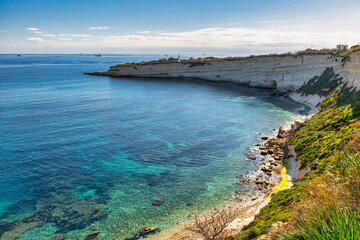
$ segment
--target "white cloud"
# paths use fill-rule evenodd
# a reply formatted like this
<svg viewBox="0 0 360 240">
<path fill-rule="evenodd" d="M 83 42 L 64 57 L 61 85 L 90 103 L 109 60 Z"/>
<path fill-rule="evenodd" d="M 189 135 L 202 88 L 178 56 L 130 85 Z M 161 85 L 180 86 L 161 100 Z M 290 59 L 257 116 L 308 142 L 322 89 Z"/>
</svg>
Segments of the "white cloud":
<svg viewBox="0 0 360 240">
<path fill-rule="evenodd" d="M 149 34 L 152 32 L 147 30 L 146 30 L 144 31 L 138 31 L 135 33 L 142 34 Z"/>
<path fill-rule="evenodd" d="M 42 42 L 45 41 L 41 38 L 26 38 L 26 40 L 31 41 Z"/>
<path fill-rule="evenodd" d="M 26 30 L 33 31 L 38 31 L 40 29 L 38 28 L 33 28 L 29 27 L 31 28 L 26 28 Z"/>
<path fill-rule="evenodd" d="M 104 30 L 109 29 L 112 27 L 106 26 L 102 27 L 89 27 L 88 30 Z"/>
<path fill-rule="evenodd" d="M 42 36 L 49 37 L 57 38 L 62 41 L 72 41 L 74 40 L 66 37 L 71 37 L 86 38 L 91 37 L 91 35 L 85 34 L 59 34 L 57 35 L 48 33 L 45 31 L 37 31 L 40 29 L 36 28 L 27 28 L 27 30 L 29 30 L 33 32 L 34 33 L 38 34 Z M 27 40 L 38 41 L 44 41 L 40 38 L 27 38 Z M 39 40 L 40 39 L 42 40 Z"/>
<path fill-rule="evenodd" d="M 84 38 L 89 37 L 92 35 L 82 34 L 59 34 L 59 36 L 64 36 L 75 37 L 79 37 L 83 38 L 86 37 Z"/>
<path fill-rule="evenodd" d="M 139 34 L 132 34 L 105 36 L 101 36 L 79 37 L 84 34 L 68 34 L 50 35 L 57 37 L 50 41 L 45 41 L 41 47 L 74 49 L 83 48 L 96 49 L 100 47 L 113 48 L 134 48 L 163 49 L 167 48 L 182 49 L 196 49 L 188 51 L 206 51 L 208 52 L 221 50 L 219 51 L 232 51 L 232 49 L 254 54 L 270 52 L 283 52 L 304 49 L 305 46 L 317 48 L 330 47 L 334 47 L 339 43 L 346 43 L 350 45 L 356 44 L 360 38 L 360 31 L 350 31 L 335 29 L 331 31 L 327 29 L 310 29 L 296 28 L 292 26 L 272 28 L 266 27 L 249 28 L 231 27 L 222 27 L 204 28 L 191 31 L 171 32 L 155 32 Z M 28 38 L 29 41 L 44 41 L 40 38 Z M 75 38 L 68 38 L 71 36 Z"/>
<path fill-rule="evenodd" d="M 343 17 L 340 20 L 331 18 L 326 15 L 304 16 L 301 21 L 298 21 L 299 17 L 279 20 L 275 18 L 270 21 L 253 22 L 251 26 L 246 27 L 231 25 L 217 25 L 217 27 L 210 27 L 198 29 L 193 29 L 185 31 L 157 31 L 141 30 L 127 34 L 107 36 L 100 31 L 93 35 L 83 34 L 52 34 L 43 32 L 36 36 L 52 37 L 53 39 L 45 41 L 41 38 L 36 37 L 25 39 L 29 41 L 4 40 L 0 41 L 0 51 L 8 51 L 21 48 L 36 49 L 58 50 L 71 51 L 80 49 L 88 49 L 89 51 L 101 49 L 129 49 L 128 51 L 155 51 L 153 52 L 167 51 L 186 52 L 239 52 L 249 54 L 258 54 L 260 50 L 264 53 L 294 51 L 310 47 L 317 48 L 334 47 L 339 43 L 345 43 L 351 45 L 357 44 L 360 40 L 360 28 L 358 24 L 360 20 L 360 15 L 354 13 Z M 89 27 L 88 30 L 100 30 L 111 29 L 111 27 Z M 38 28 L 27 28 L 31 33 L 40 32 Z M 43 41 L 42 45 L 35 43 Z"/>
<path fill-rule="evenodd" d="M 52 37 L 56 37 L 56 35 L 54 34 L 42 33 L 44 34 L 40 34 L 41 36 Z"/>
<path fill-rule="evenodd" d="M 149 34 L 133 34 L 114 36 L 109 36 L 99 37 L 98 43 L 100 46 L 123 47 L 167 47 L 196 48 L 220 48 L 224 49 L 237 48 L 249 48 L 258 49 L 279 48 L 279 49 L 292 47 L 297 48 L 304 48 L 304 45 L 319 47 L 332 47 L 341 42 L 356 42 L 360 37 L 360 32 L 344 31 L 303 31 L 298 31 L 290 29 L 254 28 L 243 28 L 230 27 L 226 28 L 205 28 L 191 31 L 175 32 L 164 32 Z"/>
<path fill-rule="evenodd" d="M 73 39 L 66 38 L 64 37 L 58 36 L 58 39 L 64 41 L 73 41 Z"/>
</svg>

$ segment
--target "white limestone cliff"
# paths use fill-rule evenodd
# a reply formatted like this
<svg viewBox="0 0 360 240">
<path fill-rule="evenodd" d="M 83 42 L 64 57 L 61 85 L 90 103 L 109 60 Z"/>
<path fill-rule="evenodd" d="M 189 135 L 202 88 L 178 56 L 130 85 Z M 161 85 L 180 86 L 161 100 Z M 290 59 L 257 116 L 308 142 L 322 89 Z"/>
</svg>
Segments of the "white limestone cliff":
<svg viewBox="0 0 360 240">
<path fill-rule="evenodd" d="M 111 67 L 109 71 L 90 73 L 87 74 L 121 77 L 144 77 L 187 78 L 200 79 L 212 81 L 221 81 L 238 83 L 254 87 L 262 87 L 276 89 L 279 91 L 291 91 L 290 97 L 297 101 L 301 102 L 308 105 L 313 108 L 324 97 L 316 96 L 304 96 L 293 92 L 306 83 L 315 76 L 319 76 L 328 68 L 333 68 L 335 74 L 339 74 L 349 86 L 360 87 L 360 52 L 351 54 L 351 60 L 343 64 L 342 57 L 331 55 L 318 55 L 292 56 L 267 56 L 233 60 L 225 60 L 202 64 L 194 64 L 187 62 L 166 63 L 147 65 L 138 65 L 126 67 Z"/>
</svg>

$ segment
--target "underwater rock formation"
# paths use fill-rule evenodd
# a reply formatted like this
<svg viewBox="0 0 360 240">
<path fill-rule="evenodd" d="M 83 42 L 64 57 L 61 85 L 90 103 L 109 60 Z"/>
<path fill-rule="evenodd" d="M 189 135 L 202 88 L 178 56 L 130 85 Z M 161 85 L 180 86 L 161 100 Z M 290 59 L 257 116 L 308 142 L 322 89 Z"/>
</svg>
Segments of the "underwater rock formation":
<svg viewBox="0 0 360 240">
<path fill-rule="evenodd" d="M 55 223 L 58 228 L 57 233 L 65 233 L 72 230 L 85 228 L 94 222 L 103 219 L 107 217 L 107 213 L 105 207 L 101 204 L 97 203 L 94 199 L 87 200 L 83 199 L 78 199 L 74 197 L 72 192 L 65 193 L 53 193 L 50 198 L 41 199 L 36 206 L 36 210 L 32 213 L 25 215 L 25 216 L 15 220 L 4 220 L 0 221 L 0 237 L 9 240 L 16 239 L 28 230 L 49 223 Z"/>
</svg>

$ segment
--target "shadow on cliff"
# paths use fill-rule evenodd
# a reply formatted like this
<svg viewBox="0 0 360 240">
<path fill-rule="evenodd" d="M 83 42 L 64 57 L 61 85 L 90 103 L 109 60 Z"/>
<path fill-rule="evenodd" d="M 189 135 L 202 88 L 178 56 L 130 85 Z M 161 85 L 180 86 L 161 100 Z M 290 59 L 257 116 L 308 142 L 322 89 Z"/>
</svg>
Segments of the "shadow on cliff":
<svg viewBox="0 0 360 240">
<path fill-rule="evenodd" d="M 257 87 L 251 87 L 243 85 L 237 83 L 229 82 L 211 81 L 207 80 L 190 78 L 162 78 L 122 77 L 114 77 L 108 76 L 112 85 L 116 87 L 122 87 L 120 83 L 127 82 L 136 82 L 144 86 L 154 84 L 160 84 L 171 87 L 178 86 L 176 87 L 192 86 L 195 88 L 200 88 L 207 89 L 211 91 L 222 92 L 226 93 L 228 95 L 233 93 L 233 97 L 256 98 L 262 101 L 271 103 L 280 109 L 289 111 L 298 114 L 304 110 L 304 106 L 294 102 L 287 98 L 281 96 L 279 97 L 270 95 L 275 92 L 273 89 Z M 100 77 L 104 79 L 104 76 Z"/>
</svg>

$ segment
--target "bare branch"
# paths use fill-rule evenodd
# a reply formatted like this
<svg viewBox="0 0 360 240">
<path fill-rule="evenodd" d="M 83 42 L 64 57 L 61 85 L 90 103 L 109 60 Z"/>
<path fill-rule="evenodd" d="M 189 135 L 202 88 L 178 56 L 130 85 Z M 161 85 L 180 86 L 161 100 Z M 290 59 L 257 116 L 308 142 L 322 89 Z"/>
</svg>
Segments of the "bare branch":
<svg viewBox="0 0 360 240">
<path fill-rule="evenodd" d="M 218 209 L 214 209 L 210 215 L 209 217 L 205 217 L 201 219 L 197 216 L 195 216 L 195 219 L 193 223 L 186 227 L 186 229 L 195 233 L 197 233 L 203 236 L 205 240 L 213 240 L 220 239 L 225 236 L 224 233 L 225 228 L 235 219 L 235 215 L 232 210 L 223 209 L 219 210 Z"/>
</svg>

